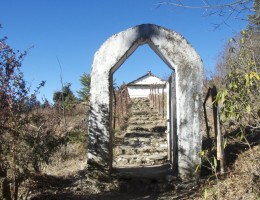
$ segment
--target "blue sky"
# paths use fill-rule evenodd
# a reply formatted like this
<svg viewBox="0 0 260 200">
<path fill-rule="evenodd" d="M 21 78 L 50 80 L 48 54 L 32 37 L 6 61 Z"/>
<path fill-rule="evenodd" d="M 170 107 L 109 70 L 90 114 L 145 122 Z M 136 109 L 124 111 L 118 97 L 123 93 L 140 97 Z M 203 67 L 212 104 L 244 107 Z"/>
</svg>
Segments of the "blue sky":
<svg viewBox="0 0 260 200">
<path fill-rule="evenodd" d="M 212 23 L 217 23 L 221 20 L 217 16 L 209 17 L 203 17 L 203 10 L 194 9 L 194 10 L 165 6 L 157 7 L 158 0 L 54 0 L 1 0 L 0 24 L 4 27 L 0 31 L 0 38 L 7 36 L 8 38 L 7 43 L 13 48 L 17 50 L 25 50 L 30 49 L 23 63 L 22 71 L 24 72 L 25 78 L 34 88 L 42 80 L 46 80 L 46 86 L 42 89 L 39 97 L 43 96 L 52 101 L 52 93 L 61 88 L 61 83 L 60 79 L 61 71 L 59 65 L 59 61 L 62 68 L 63 82 L 72 83 L 71 89 L 75 92 L 81 88 L 79 78 L 84 72 L 90 73 L 92 61 L 95 53 L 105 40 L 111 36 L 128 28 L 141 24 L 150 23 L 159 25 L 175 31 L 183 35 L 202 57 L 205 69 L 214 72 L 214 67 L 219 54 L 228 40 L 246 26 L 246 22 L 239 20 L 232 20 L 229 22 L 230 28 L 224 25 L 215 31 Z M 121 67 L 114 75 L 118 85 L 124 81 L 126 83 L 143 75 L 149 70 L 161 77 L 165 78 L 170 72 L 168 68 L 155 54 L 146 44 L 138 48 L 134 53 Z"/>
</svg>

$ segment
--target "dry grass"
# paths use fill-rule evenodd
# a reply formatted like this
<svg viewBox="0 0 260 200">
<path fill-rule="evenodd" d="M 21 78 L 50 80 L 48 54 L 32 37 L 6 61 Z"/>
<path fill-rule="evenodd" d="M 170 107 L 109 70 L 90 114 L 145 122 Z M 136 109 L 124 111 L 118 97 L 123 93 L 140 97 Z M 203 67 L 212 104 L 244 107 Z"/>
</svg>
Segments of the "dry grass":
<svg viewBox="0 0 260 200">
<path fill-rule="evenodd" d="M 225 175 L 219 177 L 220 181 L 218 186 L 216 180 L 210 180 L 203 184 L 201 191 L 201 195 L 203 199 L 212 199 L 227 200 L 225 199 L 233 200 L 242 199 L 249 200 L 253 200 L 260 199 L 260 194 L 259 190 L 260 186 L 260 147 L 259 145 L 252 148 L 252 150 L 248 150 L 240 154 L 234 164 L 232 169 Z"/>
<path fill-rule="evenodd" d="M 42 172 L 48 175 L 68 177 L 73 175 L 79 171 L 84 169 L 87 165 L 86 163 L 87 161 L 87 143 L 70 143 L 65 146 L 64 146 L 57 152 L 52 156 L 51 161 L 49 164 L 44 164 Z"/>
</svg>

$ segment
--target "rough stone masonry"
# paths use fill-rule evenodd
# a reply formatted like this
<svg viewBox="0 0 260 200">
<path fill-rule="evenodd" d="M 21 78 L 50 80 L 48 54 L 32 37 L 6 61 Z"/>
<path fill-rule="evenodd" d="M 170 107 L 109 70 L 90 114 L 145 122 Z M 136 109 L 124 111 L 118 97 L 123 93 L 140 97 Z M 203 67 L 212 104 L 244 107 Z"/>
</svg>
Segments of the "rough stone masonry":
<svg viewBox="0 0 260 200">
<path fill-rule="evenodd" d="M 178 174 L 183 180 L 192 179 L 196 177 L 195 169 L 201 161 L 197 154 L 201 149 L 202 138 L 201 133 L 201 121 L 200 112 L 202 105 L 202 93 L 203 67 L 201 58 L 184 37 L 177 33 L 168 29 L 152 24 L 143 24 L 128 29 L 114 35 L 107 39 L 96 53 L 93 60 L 91 75 L 91 90 L 89 122 L 88 159 L 88 170 L 99 170 L 109 175 L 112 169 L 112 129 L 111 125 L 112 89 L 112 75 L 135 50 L 141 45 L 148 44 L 167 65 L 175 71 L 176 75 L 176 125 L 177 145 L 177 158 Z"/>
</svg>

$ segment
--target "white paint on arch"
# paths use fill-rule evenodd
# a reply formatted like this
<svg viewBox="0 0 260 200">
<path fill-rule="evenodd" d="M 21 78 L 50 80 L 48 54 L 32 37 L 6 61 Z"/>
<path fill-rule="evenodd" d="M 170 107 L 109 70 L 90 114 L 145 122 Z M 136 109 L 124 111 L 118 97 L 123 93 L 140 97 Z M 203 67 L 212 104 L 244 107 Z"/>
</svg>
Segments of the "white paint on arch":
<svg viewBox="0 0 260 200">
<path fill-rule="evenodd" d="M 203 68 L 201 58 L 192 47 L 180 34 L 165 28 L 156 25 L 148 24 L 143 24 L 126 30 L 112 36 L 104 43 L 96 53 L 93 61 L 91 75 L 91 88 L 89 128 L 88 157 L 88 169 L 101 169 L 109 173 L 112 168 L 112 144 L 110 116 L 111 107 L 112 75 L 135 50 L 139 46 L 143 44 L 148 44 L 169 67 L 175 70 L 176 76 L 176 106 L 178 149 L 178 171 L 181 178 L 186 179 L 195 177 L 195 168 L 200 163 L 200 159 L 197 155 L 197 152 L 201 151 L 201 121 L 200 113 L 202 102 L 202 88 Z"/>
</svg>

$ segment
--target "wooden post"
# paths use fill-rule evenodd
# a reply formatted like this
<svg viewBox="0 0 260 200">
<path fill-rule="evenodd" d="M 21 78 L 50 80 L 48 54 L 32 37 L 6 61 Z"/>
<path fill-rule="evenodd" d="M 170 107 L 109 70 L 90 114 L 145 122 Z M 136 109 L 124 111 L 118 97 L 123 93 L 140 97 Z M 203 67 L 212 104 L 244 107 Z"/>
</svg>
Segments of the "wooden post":
<svg viewBox="0 0 260 200">
<path fill-rule="evenodd" d="M 217 90 L 215 86 L 213 86 L 213 87 L 211 90 L 211 94 L 213 105 L 214 124 L 215 135 L 217 150 L 217 159 L 220 163 L 220 172 L 222 175 L 225 171 L 224 169 L 225 163 L 224 146 L 223 137 L 221 132 L 221 128 L 219 116 L 219 111 L 218 104 L 215 100 L 217 95 Z"/>
<path fill-rule="evenodd" d="M 120 101 L 118 91 L 116 91 L 116 97 L 117 101 L 116 106 L 116 116 L 115 116 L 117 120 L 117 124 L 119 128 L 120 125 L 119 112 L 120 108 L 120 104 L 119 99 Z"/>
<path fill-rule="evenodd" d="M 224 174 L 225 170 L 224 168 L 225 166 L 225 162 L 224 145 L 223 138 L 221 130 L 220 122 L 219 117 L 219 113 L 218 111 L 217 123 L 218 125 L 217 130 L 218 128 L 217 141 L 217 160 L 219 160 L 220 164 L 220 170 L 221 174 Z"/>
<path fill-rule="evenodd" d="M 121 91 L 119 91 L 120 99 L 120 106 L 121 104 L 120 108 L 121 106 L 120 120 L 121 123 L 120 126 L 122 125 L 122 121 L 124 113 L 123 103 L 123 99 Z"/>
<path fill-rule="evenodd" d="M 159 85 L 157 85 L 158 99 L 158 111 L 160 114 L 161 110 L 160 97 L 160 89 Z"/>
<path fill-rule="evenodd" d="M 154 85 L 152 85 L 152 93 L 153 105 L 152 103 L 154 109 L 155 106 L 155 98 L 154 89 Z"/>
<path fill-rule="evenodd" d="M 164 87 L 163 85 L 162 92 L 162 110 L 163 120 L 164 118 L 164 109 L 165 111 L 164 106 Z"/>
<path fill-rule="evenodd" d="M 113 89 L 114 99 L 114 103 L 113 118 L 113 128 L 115 131 L 116 123 L 116 114 L 117 108 L 116 110 L 117 105 L 116 101 L 117 101 L 116 93 L 116 89 Z"/>
<path fill-rule="evenodd" d="M 128 103 L 129 100 L 129 96 L 127 87 L 125 84 L 125 95 L 126 101 L 125 99 L 126 105 L 126 115 L 128 115 L 128 107 L 129 101 Z"/>
<path fill-rule="evenodd" d="M 150 86 L 150 93 L 149 98 L 151 104 L 151 84 Z"/>
<path fill-rule="evenodd" d="M 206 109 L 206 103 L 208 99 L 211 95 L 211 88 L 209 88 L 204 101 L 203 103 L 204 117 L 206 126 L 207 138 L 209 139 L 210 138 L 209 129 L 208 121 Z"/>
</svg>

